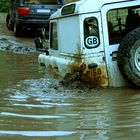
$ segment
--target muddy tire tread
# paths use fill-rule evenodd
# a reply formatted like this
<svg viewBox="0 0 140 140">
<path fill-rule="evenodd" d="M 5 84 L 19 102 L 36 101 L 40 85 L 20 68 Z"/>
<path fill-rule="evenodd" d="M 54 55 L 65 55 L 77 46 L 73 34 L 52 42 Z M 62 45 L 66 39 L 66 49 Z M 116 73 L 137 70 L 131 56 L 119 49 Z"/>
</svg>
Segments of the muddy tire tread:
<svg viewBox="0 0 140 140">
<path fill-rule="evenodd" d="M 118 64 L 118 68 L 119 66 L 120 71 L 126 80 L 130 83 L 135 86 L 139 86 L 140 88 L 140 73 L 138 71 L 134 71 L 133 66 L 131 64 L 130 60 L 131 54 L 129 53 L 133 50 L 133 46 L 135 42 L 139 39 L 140 39 L 140 28 L 136 28 L 138 29 L 135 29 L 126 35 L 122 40 L 119 47 L 118 52 L 117 58 Z"/>
</svg>

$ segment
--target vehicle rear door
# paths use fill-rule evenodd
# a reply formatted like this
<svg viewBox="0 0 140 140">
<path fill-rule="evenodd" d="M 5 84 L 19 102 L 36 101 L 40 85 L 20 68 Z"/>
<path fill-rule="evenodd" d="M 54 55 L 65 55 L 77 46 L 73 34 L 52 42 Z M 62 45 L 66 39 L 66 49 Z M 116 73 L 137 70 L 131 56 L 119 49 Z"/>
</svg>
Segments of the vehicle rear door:
<svg viewBox="0 0 140 140">
<path fill-rule="evenodd" d="M 132 4 L 132 2 L 124 1 L 126 2 L 122 2 L 118 3 L 118 2 L 106 5 L 103 6 L 101 10 L 102 19 L 103 31 L 104 44 L 105 52 L 105 56 L 107 69 L 109 81 L 109 85 L 112 86 L 116 86 L 114 87 L 126 85 L 127 82 L 124 79 L 121 74 L 118 67 L 117 62 L 117 54 L 120 42 L 127 33 L 126 26 L 126 18 L 128 14 L 128 9 L 134 5 L 136 5 L 135 0 Z"/>
</svg>

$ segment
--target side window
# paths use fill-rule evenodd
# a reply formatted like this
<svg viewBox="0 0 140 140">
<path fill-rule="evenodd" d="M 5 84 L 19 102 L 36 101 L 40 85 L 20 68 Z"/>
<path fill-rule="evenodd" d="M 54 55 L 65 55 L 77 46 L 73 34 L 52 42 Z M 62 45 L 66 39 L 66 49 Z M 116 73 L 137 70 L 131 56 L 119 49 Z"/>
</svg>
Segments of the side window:
<svg viewBox="0 0 140 140">
<path fill-rule="evenodd" d="M 90 18 L 86 18 L 84 21 L 84 41 L 85 47 L 89 49 L 91 48 L 95 48 L 99 46 L 99 33 L 98 22 L 96 18 L 94 17 L 88 17 Z"/>
<path fill-rule="evenodd" d="M 56 22 L 52 22 L 51 24 L 50 37 L 50 48 L 54 50 L 58 50 L 58 45 L 57 32 L 57 23 Z"/>
<path fill-rule="evenodd" d="M 134 6 L 136 7 L 130 7 L 115 9 L 111 9 L 113 10 L 108 11 L 107 15 L 108 29 L 109 38 L 109 42 L 110 46 L 112 44 L 116 44 L 120 43 L 120 42 L 125 35 L 129 33 L 128 32 L 132 31 L 133 29 L 139 27 L 140 25 L 140 7 L 136 6 L 138 7 Z"/>
</svg>

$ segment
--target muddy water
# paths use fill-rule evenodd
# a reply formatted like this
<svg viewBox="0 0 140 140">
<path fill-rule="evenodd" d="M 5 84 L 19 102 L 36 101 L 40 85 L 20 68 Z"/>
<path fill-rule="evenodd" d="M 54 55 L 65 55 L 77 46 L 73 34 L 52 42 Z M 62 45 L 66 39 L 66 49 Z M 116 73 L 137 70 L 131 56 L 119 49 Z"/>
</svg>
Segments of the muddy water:
<svg viewBox="0 0 140 140">
<path fill-rule="evenodd" d="M 67 87 L 60 86 L 59 81 L 54 79 L 47 75 L 44 69 L 39 68 L 37 62 L 37 53 L 25 54 L 18 54 L 2 51 L 4 52 L 0 52 L 0 122 L 0 140 L 140 140 L 140 90 L 136 89 L 124 88 L 119 88 L 101 89 L 97 88 L 93 89 L 88 89 L 87 87 L 83 87 L 78 84 L 75 87 L 74 85 Z"/>
</svg>

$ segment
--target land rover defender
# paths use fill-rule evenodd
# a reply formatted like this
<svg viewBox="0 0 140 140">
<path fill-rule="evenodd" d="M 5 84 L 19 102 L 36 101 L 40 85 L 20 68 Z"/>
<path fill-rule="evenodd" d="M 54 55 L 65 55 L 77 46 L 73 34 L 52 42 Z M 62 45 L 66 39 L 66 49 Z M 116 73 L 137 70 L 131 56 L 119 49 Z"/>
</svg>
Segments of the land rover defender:
<svg viewBox="0 0 140 140">
<path fill-rule="evenodd" d="M 47 69 L 52 69 L 63 77 L 69 73 L 73 73 L 78 71 L 80 76 L 85 80 L 89 80 L 89 83 L 93 82 L 99 85 L 107 87 L 135 86 L 140 87 L 140 0 L 82 0 L 80 1 L 71 3 L 64 6 L 58 11 L 53 14 L 50 19 L 50 33 L 49 48 L 46 53 L 41 53 L 38 58 L 39 64 L 44 64 Z"/>
</svg>

